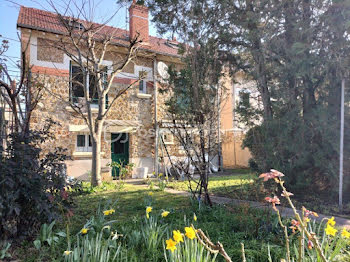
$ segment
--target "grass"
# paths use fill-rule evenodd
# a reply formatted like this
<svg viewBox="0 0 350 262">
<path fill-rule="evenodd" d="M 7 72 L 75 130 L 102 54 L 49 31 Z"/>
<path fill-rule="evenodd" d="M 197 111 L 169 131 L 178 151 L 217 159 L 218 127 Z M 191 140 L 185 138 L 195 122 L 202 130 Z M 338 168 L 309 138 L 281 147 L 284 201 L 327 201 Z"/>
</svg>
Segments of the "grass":
<svg viewBox="0 0 350 262">
<path fill-rule="evenodd" d="M 212 193 L 216 193 L 221 191 L 222 188 L 233 187 L 241 186 L 247 184 L 251 184 L 255 181 L 253 180 L 254 176 L 253 174 L 245 174 L 239 175 L 233 174 L 235 175 L 229 175 L 221 176 L 217 175 L 213 176 L 210 177 L 209 187 L 209 191 Z M 168 187 L 178 190 L 186 191 L 189 189 L 189 185 L 188 181 L 173 181 L 168 184 Z M 193 188 L 194 187 L 196 183 L 192 181 L 191 183 Z"/>
<path fill-rule="evenodd" d="M 234 170 L 229 170 L 225 171 L 224 175 L 216 174 L 211 174 L 209 178 L 209 192 L 217 196 L 221 196 L 236 199 L 255 201 L 264 201 L 265 196 L 271 196 L 275 192 L 275 188 L 266 188 L 266 184 L 261 181 L 255 173 L 253 173 L 248 169 L 236 169 Z M 322 195 L 308 192 L 304 194 L 299 193 L 292 197 L 297 208 L 300 209 L 304 206 L 311 210 L 327 215 L 337 215 L 346 218 L 350 218 L 350 204 L 346 205 L 341 213 L 338 208 L 336 199 L 330 198 L 328 194 Z M 185 191 L 189 191 L 189 184 L 187 180 L 185 181 L 175 181 L 169 182 L 168 187 L 178 190 Z M 287 203 L 283 198 L 281 204 L 288 207 Z M 196 182 L 191 182 L 192 187 L 195 187 Z"/>
<path fill-rule="evenodd" d="M 238 169 L 234 170 L 228 170 L 223 173 L 225 174 L 211 174 L 209 178 L 209 184 L 208 189 L 210 193 L 219 196 L 223 196 L 232 198 L 237 199 L 254 200 L 258 201 L 262 198 L 261 193 L 262 195 L 261 188 L 262 184 L 257 182 L 257 175 L 253 173 L 248 169 Z M 178 190 L 183 191 L 189 191 L 189 184 L 187 180 L 183 181 L 172 181 L 168 183 L 168 187 Z M 195 188 L 196 183 L 192 181 L 191 184 L 192 188 Z"/>
<path fill-rule="evenodd" d="M 158 216 L 163 209 L 172 212 L 163 220 L 168 224 L 169 232 L 175 229 L 182 229 L 190 223 L 195 223 L 195 227 L 200 228 L 209 235 L 214 242 L 219 241 L 223 244 L 227 252 L 231 256 L 233 261 L 241 261 L 240 242 L 245 244 L 248 261 L 267 261 L 267 245 L 270 244 L 273 258 L 278 262 L 284 252 L 282 232 L 277 224 L 276 216 L 270 212 L 259 210 L 254 210 L 245 205 L 239 206 L 216 206 L 212 208 L 203 207 L 199 208 L 198 203 L 191 201 L 188 197 L 159 191 L 153 191 L 152 214 Z M 120 190 L 115 184 L 106 183 L 94 192 L 74 197 L 76 205 L 69 227 L 71 239 L 77 234 L 90 216 L 94 215 L 100 202 L 116 201 L 115 213 L 109 217 L 117 221 L 113 228 L 126 235 L 140 221 L 144 219 L 145 211 L 150 190 L 143 186 L 127 184 Z M 68 247 L 64 238 L 54 250 L 48 248 L 38 251 L 34 249 L 31 241 L 24 242 L 16 251 L 16 257 L 24 261 L 62 261 L 62 253 Z M 56 231 L 66 230 L 67 225 L 62 222 L 57 226 Z M 137 254 L 144 259 L 138 261 L 150 261 L 145 254 Z M 249 174 L 241 176 L 240 180 L 249 180 Z M 197 223 L 192 220 L 194 212 L 198 218 Z M 218 179 L 217 183 L 223 183 L 224 179 Z M 159 254 L 160 259 L 163 253 L 162 247 Z M 156 261 L 164 261 L 162 259 Z"/>
</svg>

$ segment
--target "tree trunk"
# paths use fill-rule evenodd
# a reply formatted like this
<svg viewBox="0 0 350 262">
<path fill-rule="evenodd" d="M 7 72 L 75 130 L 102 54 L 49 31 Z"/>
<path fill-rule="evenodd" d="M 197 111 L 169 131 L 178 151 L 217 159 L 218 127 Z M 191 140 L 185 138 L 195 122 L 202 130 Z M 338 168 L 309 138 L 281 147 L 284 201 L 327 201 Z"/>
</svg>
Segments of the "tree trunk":
<svg viewBox="0 0 350 262">
<path fill-rule="evenodd" d="M 97 129 L 95 132 L 94 136 L 90 136 L 92 137 L 92 163 L 91 178 L 91 182 L 92 186 L 99 186 L 102 184 L 101 173 L 101 142 L 102 126 L 100 123 L 97 125 Z"/>
</svg>

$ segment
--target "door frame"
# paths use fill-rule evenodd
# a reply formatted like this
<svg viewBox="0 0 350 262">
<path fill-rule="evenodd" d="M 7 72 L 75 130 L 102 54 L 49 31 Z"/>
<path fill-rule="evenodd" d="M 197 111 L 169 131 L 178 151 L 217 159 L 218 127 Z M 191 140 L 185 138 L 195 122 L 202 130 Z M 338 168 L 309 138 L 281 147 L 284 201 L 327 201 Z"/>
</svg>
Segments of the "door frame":
<svg viewBox="0 0 350 262">
<path fill-rule="evenodd" d="M 130 138 L 129 133 L 111 133 L 111 163 L 115 160 L 113 159 L 118 159 L 116 162 L 121 159 L 123 160 L 123 164 L 125 165 L 129 163 L 129 150 Z M 117 155 L 114 150 L 117 142 L 119 141 L 123 142 L 123 140 L 126 142 L 122 143 L 117 143 L 123 145 L 123 149 L 124 153 L 118 155 L 123 155 L 122 157 L 118 156 L 115 155 Z M 119 177 L 119 171 L 116 167 L 112 167 L 112 177 L 116 178 Z M 116 141 L 113 141 L 113 136 L 120 136 L 118 135 L 122 134 L 120 138 Z"/>
</svg>

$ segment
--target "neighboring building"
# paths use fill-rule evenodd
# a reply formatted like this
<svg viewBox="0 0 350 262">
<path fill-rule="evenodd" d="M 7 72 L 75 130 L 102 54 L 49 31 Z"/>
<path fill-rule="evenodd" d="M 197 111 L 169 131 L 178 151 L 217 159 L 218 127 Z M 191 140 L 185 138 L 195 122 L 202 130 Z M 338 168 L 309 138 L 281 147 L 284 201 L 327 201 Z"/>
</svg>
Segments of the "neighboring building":
<svg viewBox="0 0 350 262">
<path fill-rule="evenodd" d="M 246 148 L 242 150 L 242 144 L 247 128 L 243 125 L 239 123 L 236 111 L 237 106 L 246 106 L 259 107 L 261 103 L 259 100 L 260 96 L 256 88 L 255 82 L 248 80 L 244 73 L 239 72 L 234 75 L 234 82 L 227 72 L 226 75 L 222 80 L 226 89 L 226 93 L 222 103 L 221 118 L 222 150 L 223 168 L 227 168 L 248 167 L 248 162 L 251 157 L 250 151 Z"/>
<path fill-rule="evenodd" d="M 145 79 L 141 81 L 138 87 L 130 89 L 118 99 L 109 113 L 102 139 L 102 166 L 106 166 L 112 161 L 124 160 L 124 163 L 131 162 L 135 164 L 135 172 L 140 168 L 148 168 L 148 173 L 154 172 L 155 163 L 155 122 L 160 123 L 164 117 L 164 112 L 161 105 L 164 105 L 164 97 L 154 90 L 158 87 L 157 78 L 157 67 L 160 62 L 167 65 L 173 64 L 177 67 L 181 64 L 177 42 L 150 36 L 149 31 L 148 9 L 144 6 L 133 3 L 129 9 L 130 19 L 130 31 L 115 28 L 117 32 L 116 39 L 113 43 L 114 51 L 109 54 L 104 62 L 107 65 L 112 64 L 114 56 L 122 53 L 121 49 L 128 45 L 128 40 L 138 32 L 143 41 L 141 49 L 143 53 L 121 73 L 115 78 L 113 87 L 128 85 L 139 78 L 140 73 L 146 71 L 147 75 Z M 74 65 L 64 53 L 45 44 L 51 43 L 63 35 L 64 30 L 56 14 L 45 11 L 21 6 L 17 26 L 21 31 L 22 44 L 30 41 L 29 63 L 32 67 L 32 72 L 61 94 L 65 96 L 67 100 L 72 99 L 79 99 L 79 93 L 73 95 L 69 93 L 70 80 L 77 70 Z M 87 179 L 91 169 L 92 152 L 88 129 L 83 120 L 74 112 L 67 105 L 64 101 L 58 99 L 46 92 L 32 116 L 31 126 L 35 129 L 43 125 L 45 119 L 51 118 L 62 125 L 55 128 L 55 146 L 67 148 L 72 160 L 67 161 L 67 174 L 82 179 Z M 169 145 L 174 143 L 169 132 L 163 136 Z M 115 90 L 111 89 L 109 96 L 113 97 Z M 46 148 L 48 151 L 54 145 L 48 144 Z M 103 169 L 106 173 L 110 177 L 109 169 Z M 173 155 L 178 155 L 173 149 Z"/>
</svg>

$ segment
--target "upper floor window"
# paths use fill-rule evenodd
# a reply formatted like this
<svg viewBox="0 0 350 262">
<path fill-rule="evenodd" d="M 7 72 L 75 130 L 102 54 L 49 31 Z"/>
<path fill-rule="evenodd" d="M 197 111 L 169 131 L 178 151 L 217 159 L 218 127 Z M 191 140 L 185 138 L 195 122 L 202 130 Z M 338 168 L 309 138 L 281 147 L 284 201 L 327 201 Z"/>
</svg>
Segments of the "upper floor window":
<svg viewBox="0 0 350 262">
<path fill-rule="evenodd" d="M 74 21 L 70 19 L 68 22 L 69 26 L 73 28 L 81 31 L 84 30 L 84 25 L 81 23 L 77 21 Z"/>
<path fill-rule="evenodd" d="M 139 86 L 139 93 L 146 94 L 147 92 L 147 84 L 146 80 L 142 79 L 141 81 L 140 79 Z M 146 72 L 142 71 L 140 72 L 139 73 L 139 77 L 142 78 L 144 77 L 145 73 Z"/>
<path fill-rule="evenodd" d="M 84 75 L 82 70 L 80 66 L 71 62 L 70 67 L 70 86 L 71 84 L 70 93 L 70 98 L 73 103 L 77 103 L 81 102 L 82 99 L 84 99 Z M 93 74 L 87 74 L 86 77 L 86 87 L 88 95 L 91 100 L 92 104 L 97 104 L 98 102 L 98 94 L 96 86 L 95 75 Z M 102 76 L 104 78 L 102 79 L 105 85 L 107 84 L 107 69 L 106 67 Z M 106 97 L 106 101 L 108 100 Z"/>
<path fill-rule="evenodd" d="M 250 92 L 248 91 L 243 90 L 239 92 L 239 106 L 245 108 L 249 108 L 250 106 Z"/>
</svg>

